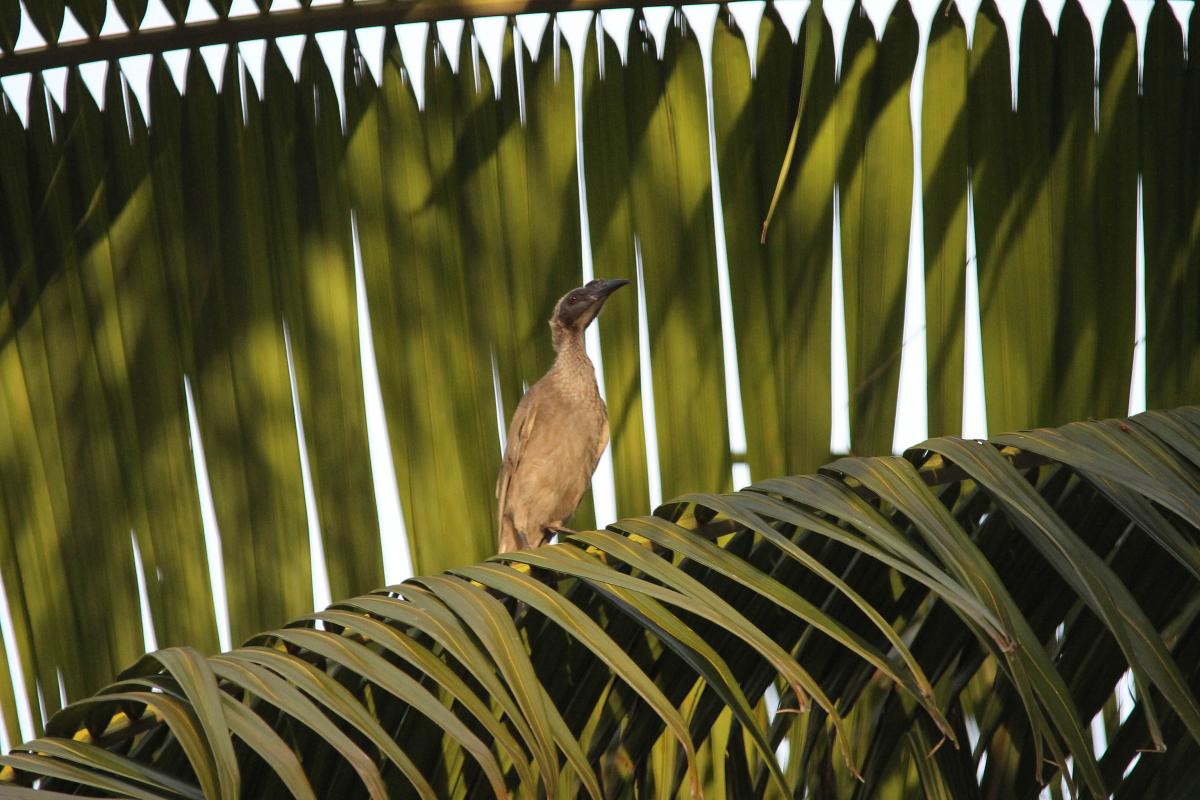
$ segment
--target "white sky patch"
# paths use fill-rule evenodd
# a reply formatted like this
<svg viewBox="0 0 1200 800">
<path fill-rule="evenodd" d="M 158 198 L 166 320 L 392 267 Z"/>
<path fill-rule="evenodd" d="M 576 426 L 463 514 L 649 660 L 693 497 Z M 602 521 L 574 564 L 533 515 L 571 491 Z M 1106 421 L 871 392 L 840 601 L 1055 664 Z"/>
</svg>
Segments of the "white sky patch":
<svg viewBox="0 0 1200 800">
<path fill-rule="evenodd" d="M 1128 412 L 1131 416 L 1145 411 L 1147 406 L 1146 395 L 1146 317 L 1147 311 L 1145 295 L 1145 247 L 1143 193 L 1142 176 L 1139 172 L 1137 187 L 1137 211 L 1135 257 L 1135 337 Z"/>
<path fill-rule="evenodd" d="M 973 48 L 973 36 L 977 15 L 983 0 L 955 0 L 955 4 L 958 8 L 959 14 L 964 24 L 966 36 L 966 41 L 968 49 Z"/>
<path fill-rule="evenodd" d="M 298 444 L 298 453 L 300 464 L 309 538 L 311 580 L 314 610 L 323 610 L 332 603 L 331 592 L 316 501 L 307 449 L 303 418 L 299 402 L 294 360 L 289 328 L 285 320 L 283 327 L 293 410 Z"/>
<path fill-rule="evenodd" d="M 767 687 L 764 694 L 764 703 L 768 722 L 773 723 L 778 711 L 780 700 L 779 694 L 775 684 L 771 683 Z M 775 753 L 779 766 L 785 771 L 790 761 L 790 741 L 785 737 L 781 742 Z"/>
<path fill-rule="evenodd" d="M 42 73 L 43 82 L 54 101 L 62 111 L 66 111 L 66 86 L 69 70 L 67 66 L 49 68 Z"/>
<path fill-rule="evenodd" d="M 271 12 L 291 10 L 299 9 L 300 5 L 299 0 L 274 0 L 270 8 Z"/>
<path fill-rule="evenodd" d="M 1188 62 L 1189 48 L 1188 36 L 1190 25 L 1190 18 L 1194 8 L 1194 0 L 1168 0 L 1168 4 L 1172 11 L 1181 28 L 1184 64 Z"/>
<path fill-rule="evenodd" d="M 1039 0 L 1041 6 L 1044 14 L 1050 26 L 1051 31 L 1053 35 L 1057 36 L 1061 19 L 1061 15 L 1064 8 L 1066 0 Z"/>
<path fill-rule="evenodd" d="M 355 286 L 359 343 L 369 450 L 380 533 L 384 576 L 386 585 L 395 585 L 413 576 L 413 569 L 405 523 L 399 497 L 372 335 L 369 306 L 366 292 L 356 215 L 351 211 L 353 251 L 355 267 Z"/>
<path fill-rule="evenodd" d="M 120 58 L 119 63 L 120 69 L 126 80 L 128 86 L 137 101 L 147 125 L 151 122 L 151 108 L 149 90 L 150 71 L 153 63 L 153 56 L 148 53 Z"/>
<path fill-rule="evenodd" d="M 460 68 L 461 40 L 465 22 L 461 19 L 452 19 L 450 20 L 439 20 L 436 24 L 437 36 L 453 73 L 457 74 Z"/>
<path fill-rule="evenodd" d="M 395 29 L 402 58 L 419 110 L 425 110 L 425 79 L 426 51 L 430 26 L 428 22 L 397 24 Z"/>
<path fill-rule="evenodd" d="M 228 44 L 216 44 L 200 47 L 199 51 L 218 95 L 222 90 L 222 86 L 225 61 L 229 48 Z"/>
<path fill-rule="evenodd" d="M 797 43 L 802 22 L 810 6 L 810 0 L 774 0 L 774 6 L 793 43 Z"/>
<path fill-rule="evenodd" d="M 345 49 L 347 34 L 344 30 L 318 32 L 314 37 L 331 77 L 337 100 L 339 111 L 342 132 L 346 133 L 346 109 L 344 75 L 345 67 Z"/>
<path fill-rule="evenodd" d="M 832 32 L 835 56 L 835 80 L 840 82 L 840 77 L 845 41 L 850 15 L 854 7 L 854 0 L 826 0 L 822 7 Z"/>
<path fill-rule="evenodd" d="M 881 43 L 889 17 L 896 4 L 896 0 L 862 0 L 862 7 L 873 26 L 877 41 Z M 921 12 L 917 11 L 918 23 L 920 23 Z"/>
<path fill-rule="evenodd" d="M 13 48 L 13 52 L 18 52 L 45 47 L 46 41 L 33 22 L 23 1 L 20 5 L 20 23 L 19 32 Z"/>
<path fill-rule="evenodd" d="M 619 8 L 617 9 L 604 9 L 600 11 L 600 19 L 604 30 L 613 41 L 618 51 L 622 65 L 627 64 L 629 36 L 634 15 L 633 8 Z"/>
<path fill-rule="evenodd" d="M 108 70 L 108 61 L 94 61 L 79 65 L 79 69 L 81 77 L 87 89 L 94 99 L 102 112 L 105 108 L 105 86 Z"/>
<path fill-rule="evenodd" d="M 732 486 L 735 491 L 745 488 L 753 483 L 749 463 L 742 461 L 735 461 L 732 465 Z"/>
<path fill-rule="evenodd" d="M 522 128 L 527 124 L 524 71 L 525 48 L 522 36 L 519 29 L 514 29 L 513 36 L 514 60 L 516 76 L 516 83 L 518 99 L 519 117 Z"/>
<path fill-rule="evenodd" d="M 1117 706 L 1119 723 L 1124 724 L 1136 705 L 1136 695 L 1134 679 L 1130 670 L 1126 670 L 1118 681 L 1114 692 Z"/>
<path fill-rule="evenodd" d="M 777 688 L 773 682 L 768 684 L 763 696 L 768 721 L 772 720 L 775 716 L 778 710 L 780 699 Z"/>
<path fill-rule="evenodd" d="M 1092 719 L 1090 725 L 1090 729 L 1095 757 L 1099 759 L 1103 756 L 1107 749 L 1108 744 L 1103 715 L 1103 711 L 1096 714 Z"/>
<path fill-rule="evenodd" d="M 58 143 L 58 135 L 55 110 L 55 104 L 50 94 L 48 87 L 43 83 L 43 98 L 45 103 L 50 131 L 51 141 Z"/>
<path fill-rule="evenodd" d="M 148 0 L 147 7 L 139 28 L 140 31 L 144 31 L 173 26 L 175 22 L 163 4 L 163 0 Z"/>
<path fill-rule="evenodd" d="M 64 8 L 64 13 L 63 22 L 59 34 L 58 42 L 60 45 L 87 40 L 88 36 L 87 33 L 83 28 L 71 10 L 69 6 Z M 153 0 L 153 2 L 161 2 L 161 0 Z"/>
<path fill-rule="evenodd" d="M 998 11 L 1004 23 L 1007 35 L 1010 73 L 1010 86 L 1012 98 L 1012 107 L 1014 111 L 1018 108 L 1019 60 L 1019 49 L 1025 0 L 997 0 Z"/>
<path fill-rule="evenodd" d="M 529 53 L 532 61 L 536 62 L 538 58 L 547 25 L 550 20 L 550 14 L 541 12 L 539 13 L 521 14 L 516 16 L 515 25 L 525 46 Z"/>
<path fill-rule="evenodd" d="M 964 726 L 966 730 L 971 753 L 974 753 L 977 749 L 980 737 L 980 732 L 977 721 L 974 716 L 966 715 L 964 719 Z M 987 751 L 983 750 L 976 771 L 977 782 L 982 784 L 987 762 Z"/>
<path fill-rule="evenodd" d="M 474 85 L 477 95 L 481 90 L 481 84 L 479 43 L 477 38 L 473 32 L 469 34 L 470 40 L 470 49 L 472 62 Z"/>
<path fill-rule="evenodd" d="M 305 40 L 305 36 L 300 34 L 276 38 L 275 43 L 279 50 L 289 71 L 292 75 L 294 82 L 299 83 Z"/>
<path fill-rule="evenodd" d="M 553 73 L 555 85 L 559 82 L 560 78 L 561 44 L 562 40 L 558 16 L 556 14 L 553 18 L 551 41 L 551 48 L 553 63 Z"/>
<path fill-rule="evenodd" d="M 498 364 L 494 348 L 490 349 L 490 359 L 498 437 L 501 454 L 506 451 L 506 433 L 507 429 L 503 401 L 503 394 L 498 371 Z"/>
<path fill-rule="evenodd" d="M 131 108 L 130 91 L 127 79 L 122 76 L 119 78 L 124 118 L 127 124 L 127 134 L 131 143 L 133 139 L 133 109 Z"/>
<path fill-rule="evenodd" d="M 243 119 L 243 125 L 248 125 L 248 120 L 249 106 L 248 102 L 246 69 L 239 53 L 235 49 L 234 54 L 236 66 L 240 103 L 241 115 Z"/>
<path fill-rule="evenodd" d="M 477 17 L 473 22 L 474 32 L 493 83 L 494 95 L 497 100 L 501 98 L 502 78 L 502 58 L 505 35 L 507 28 L 507 18 L 502 16 Z"/>
<path fill-rule="evenodd" d="M 1089 23 L 1092 35 L 1094 62 L 1093 90 L 1094 104 L 1094 128 L 1099 131 L 1099 103 L 1100 55 L 1103 27 L 1110 0 L 1079 0 L 1081 6 Z M 1139 51 L 1139 67 L 1140 65 L 1140 49 Z"/>
<path fill-rule="evenodd" d="M 253 0 L 232 0 L 227 16 L 231 18 L 241 16 L 249 16 L 259 14 L 259 9 Z"/>
<path fill-rule="evenodd" d="M 185 20 L 185 24 L 210 21 L 218 18 L 209 0 L 191 0 Z"/>
<path fill-rule="evenodd" d="M 896 413 L 892 446 L 893 453 L 902 454 L 907 448 L 928 438 L 928 386 L 923 195 L 922 115 L 928 40 L 933 18 L 939 6 L 939 0 L 914 0 L 912 5 L 918 28 L 918 50 L 910 86 L 909 106 L 913 146 L 913 182 L 901 356 Z M 875 25 L 877 35 L 881 40 L 887 17 L 883 17 L 882 22 Z M 887 0 L 882 4 L 890 15 L 894 2 Z"/>
<path fill-rule="evenodd" d="M 674 8 L 669 6 L 643 7 L 642 13 L 649 31 L 655 43 L 657 56 L 660 61 L 664 56 L 669 25 L 674 15 Z"/>
<path fill-rule="evenodd" d="M 964 365 L 963 378 L 962 437 L 969 439 L 987 439 L 986 403 L 981 328 L 978 271 L 972 185 L 968 177 L 967 194 L 967 221 L 965 265 Z"/>
<path fill-rule="evenodd" d="M 28 120 L 30 108 L 29 100 L 32 77 L 29 73 L 23 73 L 4 76 L 0 77 L 0 85 L 21 122 L 23 128 L 28 128 Z"/>
<path fill-rule="evenodd" d="M 650 508 L 655 510 L 662 502 L 662 486 L 657 434 L 657 430 L 647 306 L 644 281 L 642 250 L 640 240 L 635 234 L 634 244 L 635 252 L 638 313 L 639 373 L 640 380 Z"/>
<path fill-rule="evenodd" d="M 718 282 L 718 296 L 722 335 L 722 350 L 730 447 L 737 461 L 744 457 L 747 447 L 736 345 L 736 336 L 732 308 L 732 296 L 724 221 L 723 202 L 716 144 L 713 87 L 712 47 L 716 21 L 720 6 L 716 4 L 683 6 L 683 11 L 700 49 L 705 82 L 708 142 L 715 251 Z M 736 486 L 740 478 L 749 483 L 749 467 L 744 470 L 735 469 L 732 477 Z"/>
<path fill-rule="evenodd" d="M 595 278 L 590 233 L 583 142 L 583 100 L 586 44 L 593 18 L 593 11 L 570 11 L 559 13 L 556 18 L 569 47 L 573 66 L 575 133 L 579 210 L 580 217 L 582 282 L 587 283 Z M 592 478 L 593 501 L 597 528 L 601 529 L 617 519 L 611 439 L 601 456 Z M 603 365 L 598 325 L 591 325 L 585 331 L 585 348 L 595 367 L 597 383 L 601 397 L 606 398 Z"/>
<path fill-rule="evenodd" d="M 155 652 L 158 648 L 155 628 L 148 595 L 147 584 L 143 561 L 136 531 L 131 529 L 130 534 L 140 610 L 144 652 Z"/>
<path fill-rule="evenodd" d="M 105 20 L 100 31 L 100 37 L 111 36 L 120 36 L 128 33 L 129 29 L 119 12 L 115 6 L 113 0 L 107 0 L 107 4 Z"/>
<path fill-rule="evenodd" d="M 259 98 L 264 100 L 266 41 L 261 39 L 243 41 L 238 43 L 238 52 L 245 67 L 253 82 Z"/>
<path fill-rule="evenodd" d="M 360 52 L 377 87 L 382 85 L 385 38 L 386 29 L 382 26 L 373 26 L 356 29 L 355 33 Z"/>
<path fill-rule="evenodd" d="M 219 645 L 222 652 L 231 649 L 231 631 L 225 581 L 222 545 L 208 474 L 203 444 L 193 395 L 189 378 L 185 375 L 184 382 L 190 436 L 208 567 Z"/>
<path fill-rule="evenodd" d="M 979 742 L 980 732 L 977 721 L 974 716 L 967 714 L 964 718 L 964 727 L 967 734 L 967 744 L 971 751 L 976 750 Z"/>
<path fill-rule="evenodd" d="M 594 18 L 595 22 L 593 27 L 595 35 L 597 63 L 598 73 L 601 80 L 604 80 L 605 70 L 605 34 L 604 32 L 601 13 L 597 13 Z"/>
<path fill-rule="evenodd" d="M 20 735 L 23 741 L 32 740 L 36 735 L 33 714 L 29 701 L 26 680 L 21 664 L 20 653 L 17 643 L 8 597 L 2 573 L 0 573 L 0 638 L 2 638 L 7 658 L 11 684 L 15 702 Z M 3 752 L 7 753 L 9 748 L 13 743 L 5 741 L 3 745 Z M 3 726 L 0 726 L 0 735 L 4 735 Z"/>
<path fill-rule="evenodd" d="M 1125 0 L 1134 26 L 1137 47 L 1138 69 L 1138 85 L 1139 95 L 1143 90 L 1143 79 L 1145 56 L 1146 37 L 1150 15 L 1154 5 L 1153 0 Z"/>
<path fill-rule="evenodd" d="M 36 695 L 38 702 L 38 710 L 43 727 L 48 720 L 48 716 L 43 689 L 40 679 L 36 679 L 35 684 Z"/>
<path fill-rule="evenodd" d="M 190 51 L 182 49 L 164 52 L 162 55 L 171 76 L 180 94 L 184 94 L 186 87 L 186 77 Z"/>
<path fill-rule="evenodd" d="M 851 435 L 849 416 L 849 384 L 845 322 L 840 217 L 840 187 L 835 184 L 832 202 L 833 208 L 831 346 L 831 428 L 830 451 L 833 455 L 850 453 Z"/>
<path fill-rule="evenodd" d="M 765 10 L 765 0 L 735 0 L 727 4 L 727 8 L 733 17 L 742 36 L 746 49 L 751 79 L 755 79 L 757 67 L 761 21 Z"/>
</svg>

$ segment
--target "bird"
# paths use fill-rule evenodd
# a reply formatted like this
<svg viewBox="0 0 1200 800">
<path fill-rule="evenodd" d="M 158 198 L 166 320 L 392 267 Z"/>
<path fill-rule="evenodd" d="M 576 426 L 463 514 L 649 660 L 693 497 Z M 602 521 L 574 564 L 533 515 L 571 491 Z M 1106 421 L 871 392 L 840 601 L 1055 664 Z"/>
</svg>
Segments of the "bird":
<svg viewBox="0 0 1200 800">
<path fill-rule="evenodd" d="M 606 407 L 599 393 L 594 366 L 584 348 L 584 332 L 613 292 L 630 282 L 624 279 L 594 280 L 565 294 L 556 304 L 549 322 L 556 356 L 552 366 L 523 396 L 512 417 L 496 488 L 499 505 L 499 553 L 544 545 L 571 517 L 589 484 L 596 465 L 610 438 Z"/>
</svg>

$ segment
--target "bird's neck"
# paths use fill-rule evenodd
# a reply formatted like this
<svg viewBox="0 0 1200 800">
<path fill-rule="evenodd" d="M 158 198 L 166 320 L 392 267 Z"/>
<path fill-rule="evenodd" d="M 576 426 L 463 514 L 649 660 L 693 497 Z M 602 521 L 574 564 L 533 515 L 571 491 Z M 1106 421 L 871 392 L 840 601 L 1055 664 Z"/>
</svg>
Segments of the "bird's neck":
<svg viewBox="0 0 1200 800">
<path fill-rule="evenodd" d="M 589 372 L 593 371 L 593 365 L 586 353 L 582 331 L 555 327 L 554 332 L 554 343 L 556 354 L 554 368 L 559 371 L 572 371 L 585 369 Z"/>
</svg>

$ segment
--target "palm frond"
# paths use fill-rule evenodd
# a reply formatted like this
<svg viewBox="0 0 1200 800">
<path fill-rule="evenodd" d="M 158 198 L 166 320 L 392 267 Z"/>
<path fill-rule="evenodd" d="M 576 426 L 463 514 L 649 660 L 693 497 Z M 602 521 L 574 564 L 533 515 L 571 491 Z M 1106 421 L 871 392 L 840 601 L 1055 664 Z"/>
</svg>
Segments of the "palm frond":
<svg viewBox="0 0 1200 800">
<path fill-rule="evenodd" d="M 22 797 L 28 788 L 141 797 L 405 797 L 705 795 L 873 797 L 882 792 L 954 797 L 1036 797 L 1047 783 L 1084 796 L 1181 796 L 1198 779 L 1193 754 L 1200 739 L 1200 571 L 1200 407 L 997 436 L 992 442 L 934 438 L 896 458 L 840 458 L 813 475 L 767 479 L 732 495 L 683 495 L 646 516 L 567 536 L 557 545 L 513 553 L 343 601 L 210 659 L 180 647 L 149 655 L 95 696 L 66 707 L 50 720 L 45 735 L 1 758 L 0 797 Z"/>
</svg>

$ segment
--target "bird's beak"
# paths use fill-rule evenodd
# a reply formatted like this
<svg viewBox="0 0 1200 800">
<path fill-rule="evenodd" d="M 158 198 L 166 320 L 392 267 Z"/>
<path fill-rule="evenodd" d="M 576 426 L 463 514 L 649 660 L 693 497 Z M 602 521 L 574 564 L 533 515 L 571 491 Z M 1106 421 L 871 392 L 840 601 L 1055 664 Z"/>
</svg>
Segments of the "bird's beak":
<svg viewBox="0 0 1200 800">
<path fill-rule="evenodd" d="M 620 288 L 630 283 L 630 281 L 625 279 L 613 279 L 609 280 L 598 280 L 594 290 L 597 299 L 605 299 L 615 291 Z"/>
<path fill-rule="evenodd" d="M 563 318 L 566 324 L 581 332 L 597 317 L 611 293 L 630 282 L 624 279 L 602 280 L 598 279 L 589 282 L 583 287 L 570 293 L 561 303 L 577 298 L 583 301 L 582 305 L 577 305 L 573 311 L 569 309 Z"/>
</svg>

